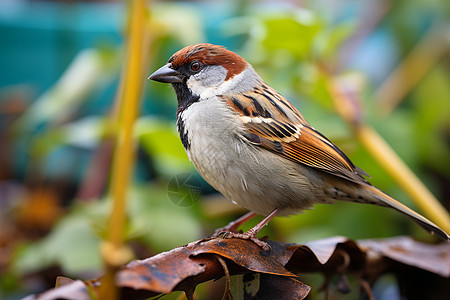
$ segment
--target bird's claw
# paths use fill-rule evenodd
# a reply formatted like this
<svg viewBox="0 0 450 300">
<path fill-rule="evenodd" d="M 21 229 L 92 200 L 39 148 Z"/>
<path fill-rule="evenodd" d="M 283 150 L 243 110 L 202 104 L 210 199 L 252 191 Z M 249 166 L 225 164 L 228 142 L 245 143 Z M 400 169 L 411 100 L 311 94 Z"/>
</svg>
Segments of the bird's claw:
<svg viewBox="0 0 450 300">
<path fill-rule="evenodd" d="M 215 238 L 217 238 L 221 236 L 223 237 L 221 238 L 226 238 L 226 237 L 230 232 L 231 231 L 221 230 L 216 230 L 212 236 L 210 237 Z"/>
<path fill-rule="evenodd" d="M 269 244 L 257 238 L 256 235 L 251 232 L 240 233 L 234 232 L 230 232 L 222 231 L 221 233 L 223 234 L 222 238 L 227 238 L 227 239 L 231 238 L 235 238 L 242 239 L 250 240 L 265 251 L 269 251 L 271 248 Z M 212 236 L 217 238 L 220 234 L 220 233 L 216 236 Z"/>
<path fill-rule="evenodd" d="M 211 237 L 214 238 L 218 237 L 222 235 L 224 239 L 226 235 L 230 233 L 240 233 L 234 227 L 230 226 L 226 226 L 221 228 L 216 229 Z M 242 231 L 241 232 L 242 234 Z"/>
</svg>

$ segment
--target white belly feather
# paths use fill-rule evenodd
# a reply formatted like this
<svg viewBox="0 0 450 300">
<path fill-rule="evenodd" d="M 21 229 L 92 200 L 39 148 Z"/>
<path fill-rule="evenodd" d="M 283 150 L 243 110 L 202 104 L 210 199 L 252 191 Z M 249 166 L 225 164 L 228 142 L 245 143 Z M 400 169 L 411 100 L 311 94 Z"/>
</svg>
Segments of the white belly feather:
<svg viewBox="0 0 450 300">
<path fill-rule="evenodd" d="M 238 135 L 245 129 L 234 121 L 237 116 L 218 98 L 210 98 L 209 100 L 193 103 L 181 114 L 190 142 L 190 147 L 186 152 L 200 174 L 210 185 L 234 202 L 250 210 L 265 216 L 277 207 L 283 216 L 301 210 L 310 208 L 320 195 L 312 182 L 304 174 L 310 170 L 296 164 L 249 143 Z M 317 176 L 312 173 L 308 176 Z M 321 178 L 314 178 L 320 181 Z"/>
</svg>

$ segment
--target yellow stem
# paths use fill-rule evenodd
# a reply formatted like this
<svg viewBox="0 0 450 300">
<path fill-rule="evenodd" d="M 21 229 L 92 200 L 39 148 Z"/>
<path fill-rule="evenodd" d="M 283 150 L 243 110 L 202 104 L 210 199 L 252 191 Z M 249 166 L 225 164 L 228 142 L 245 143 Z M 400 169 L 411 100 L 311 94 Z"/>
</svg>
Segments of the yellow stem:
<svg viewBox="0 0 450 300">
<path fill-rule="evenodd" d="M 133 138 L 134 123 L 137 117 L 142 91 L 143 82 L 145 78 L 144 73 L 148 42 L 146 18 L 146 0 L 131 0 L 130 5 L 128 35 L 125 52 L 125 62 L 121 80 L 121 88 L 118 95 L 119 104 L 119 113 L 118 128 L 111 179 L 111 187 L 112 209 L 109 221 L 107 241 L 103 243 L 100 250 L 106 266 L 106 272 L 102 282 L 102 287 L 100 291 L 100 298 L 110 300 L 119 299 L 115 282 L 115 276 L 117 269 L 131 258 L 131 252 L 124 244 L 124 232 L 126 217 L 126 199 L 130 178 L 132 174 L 135 151 L 135 142 Z"/>
<path fill-rule="evenodd" d="M 370 154 L 378 163 L 400 186 L 412 199 L 417 206 L 433 221 L 445 231 L 450 232 L 450 217 L 447 211 L 442 205 L 418 178 L 379 134 L 371 127 L 363 123 L 361 104 L 361 102 L 354 96 L 358 94 L 350 84 L 342 84 L 338 79 L 332 78 L 325 74 L 328 78 L 328 88 L 334 102 L 337 111 L 342 117 L 353 129 L 357 138 Z"/>
<path fill-rule="evenodd" d="M 433 221 L 445 231 L 450 233 L 450 218 L 447 211 L 422 182 L 401 159 L 380 135 L 372 128 L 366 125 L 362 125 L 354 128 L 357 138 L 372 156 L 385 170 L 403 189 L 413 200 L 418 207 Z"/>
</svg>

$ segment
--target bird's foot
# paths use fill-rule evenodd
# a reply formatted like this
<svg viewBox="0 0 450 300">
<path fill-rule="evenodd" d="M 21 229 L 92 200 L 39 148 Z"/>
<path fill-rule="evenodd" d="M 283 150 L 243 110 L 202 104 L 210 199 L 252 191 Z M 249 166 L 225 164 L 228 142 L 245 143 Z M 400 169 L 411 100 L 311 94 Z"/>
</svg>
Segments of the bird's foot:
<svg viewBox="0 0 450 300">
<path fill-rule="evenodd" d="M 224 237 L 230 234 L 243 234 L 241 229 L 240 231 L 236 230 L 238 229 L 233 227 L 227 225 L 228 226 L 221 227 L 216 229 L 211 237 L 213 238 L 220 237 L 220 236 Z"/>
<path fill-rule="evenodd" d="M 221 236 L 224 237 L 230 234 L 240 234 L 243 232 L 239 233 L 236 229 L 232 228 L 228 228 L 228 226 L 224 226 L 224 227 L 219 228 L 215 230 L 215 231 L 211 236 L 212 238 L 216 238 Z"/>
<path fill-rule="evenodd" d="M 220 228 L 216 229 L 213 235 L 211 236 L 214 238 L 229 233 L 239 233 L 238 231 L 238 227 L 256 216 L 256 214 L 252 212 L 249 212 L 243 216 L 231 222 L 225 226 Z"/>
<path fill-rule="evenodd" d="M 266 242 L 263 241 L 256 237 L 257 232 L 254 232 L 251 228 L 250 230 L 244 233 L 232 232 L 222 232 L 223 234 L 223 238 L 234 238 L 250 240 L 256 244 L 258 246 L 264 250 L 267 251 L 271 249 L 270 245 Z"/>
<path fill-rule="evenodd" d="M 239 226 L 250 219 L 251 219 L 257 214 L 251 212 L 234 221 L 230 223 L 226 226 L 222 228 L 216 230 L 213 237 L 217 237 L 223 233 L 223 238 L 235 238 L 251 240 L 257 245 L 266 251 L 271 249 L 268 243 L 262 241 L 256 237 L 257 233 L 275 216 L 278 214 L 278 209 L 274 209 L 271 213 L 255 226 L 246 232 L 244 233 L 240 233 L 236 231 Z"/>
</svg>

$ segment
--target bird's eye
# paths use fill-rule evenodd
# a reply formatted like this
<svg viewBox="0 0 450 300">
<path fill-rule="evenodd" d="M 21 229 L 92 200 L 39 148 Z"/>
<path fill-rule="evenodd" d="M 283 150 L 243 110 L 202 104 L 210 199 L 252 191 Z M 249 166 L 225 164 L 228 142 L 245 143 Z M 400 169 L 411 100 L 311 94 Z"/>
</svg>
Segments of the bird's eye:
<svg viewBox="0 0 450 300">
<path fill-rule="evenodd" d="M 195 61 L 191 63 L 190 68 L 193 72 L 197 72 L 201 69 L 202 65 L 200 62 L 196 61 Z"/>
</svg>

